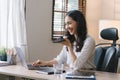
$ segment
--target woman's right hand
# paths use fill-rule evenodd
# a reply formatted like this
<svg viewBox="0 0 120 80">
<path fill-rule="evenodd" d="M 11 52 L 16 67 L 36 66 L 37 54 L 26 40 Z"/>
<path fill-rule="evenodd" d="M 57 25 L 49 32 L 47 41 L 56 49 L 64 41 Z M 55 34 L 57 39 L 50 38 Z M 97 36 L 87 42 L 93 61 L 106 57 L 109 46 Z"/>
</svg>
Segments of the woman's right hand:
<svg viewBox="0 0 120 80">
<path fill-rule="evenodd" d="M 44 61 L 38 60 L 34 62 L 31 64 L 34 66 L 46 66 L 46 62 Z"/>
</svg>

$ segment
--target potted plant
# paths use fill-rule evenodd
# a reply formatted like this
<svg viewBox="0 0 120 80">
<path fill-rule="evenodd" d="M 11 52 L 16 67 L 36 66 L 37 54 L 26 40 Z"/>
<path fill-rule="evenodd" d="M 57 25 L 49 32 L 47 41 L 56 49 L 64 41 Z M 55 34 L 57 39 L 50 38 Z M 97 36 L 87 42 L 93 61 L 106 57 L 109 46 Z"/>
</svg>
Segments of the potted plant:
<svg viewBox="0 0 120 80">
<path fill-rule="evenodd" d="M 2 47 L 1 49 L 0 47 L 0 61 L 7 61 L 6 48 Z"/>
</svg>

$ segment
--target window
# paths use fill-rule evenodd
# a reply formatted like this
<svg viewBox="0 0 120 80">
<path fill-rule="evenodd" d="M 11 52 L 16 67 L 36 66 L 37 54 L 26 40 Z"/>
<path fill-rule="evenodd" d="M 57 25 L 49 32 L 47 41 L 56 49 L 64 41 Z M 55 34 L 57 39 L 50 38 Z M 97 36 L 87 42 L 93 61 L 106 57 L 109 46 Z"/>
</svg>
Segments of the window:
<svg viewBox="0 0 120 80">
<path fill-rule="evenodd" d="M 66 13 L 67 12 L 71 10 L 81 10 L 79 11 L 83 12 L 84 16 L 85 14 L 86 9 L 85 11 L 86 7 L 86 0 L 53 0 L 53 13 L 52 28 L 52 40 L 54 40 L 58 38 L 63 35 L 64 35 L 64 20 Z"/>
</svg>

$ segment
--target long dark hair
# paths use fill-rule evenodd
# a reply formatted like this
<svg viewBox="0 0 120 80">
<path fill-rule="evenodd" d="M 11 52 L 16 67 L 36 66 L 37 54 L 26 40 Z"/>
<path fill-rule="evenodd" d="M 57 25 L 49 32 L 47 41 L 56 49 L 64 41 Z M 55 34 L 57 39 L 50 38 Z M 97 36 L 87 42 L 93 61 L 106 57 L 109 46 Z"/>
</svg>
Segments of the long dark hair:
<svg viewBox="0 0 120 80">
<path fill-rule="evenodd" d="M 74 41 L 76 41 L 76 51 L 78 52 L 81 51 L 82 47 L 83 47 L 84 41 L 86 38 L 87 34 L 87 30 L 86 21 L 84 15 L 82 14 L 83 13 L 77 10 L 74 10 L 70 11 L 65 15 L 71 17 L 73 20 L 77 22 L 77 30 L 76 34 L 77 36 L 77 40 L 75 40 L 75 39 L 74 35 L 70 35 L 70 34 L 67 30 L 66 35 L 69 36 L 69 39 L 72 44 L 73 44 Z"/>
</svg>

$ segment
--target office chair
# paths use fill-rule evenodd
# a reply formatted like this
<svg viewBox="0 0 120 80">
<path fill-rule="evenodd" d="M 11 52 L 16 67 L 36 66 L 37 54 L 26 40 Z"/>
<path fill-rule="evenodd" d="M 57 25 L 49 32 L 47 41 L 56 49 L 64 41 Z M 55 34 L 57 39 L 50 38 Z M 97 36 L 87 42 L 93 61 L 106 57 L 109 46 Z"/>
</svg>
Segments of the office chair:
<svg viewBox="0 0 120 80">
<path fill-rule="evenodd" d="M 118 32 L 117 28 L 107 28 L 105 29 L 104 29 L 100 32 L 100 36 L 104 39 L 108 40 L 112 40 L 114 42 L 110 43 L 101 43 L 96 45 L 95 53 L 94 58 L 94 63 L 96 67 L 96 70 L 100 71 L 113 72 L 117 72 L 117 68 L 118 62 L 117 52 L 118 52 L 116 48 L 116 42 L 119 38 L 118 37 Z M 107 45 L 108 46 L 103 46 L 103 45 Z"/>
<path fill-rule="evenodd" d="M 118 50 L 117 55 L 116 62 L 118 66 L 117 67 L 117 72 L 120 73 L 120 44 L 118 44 Z"/>
</svg>

